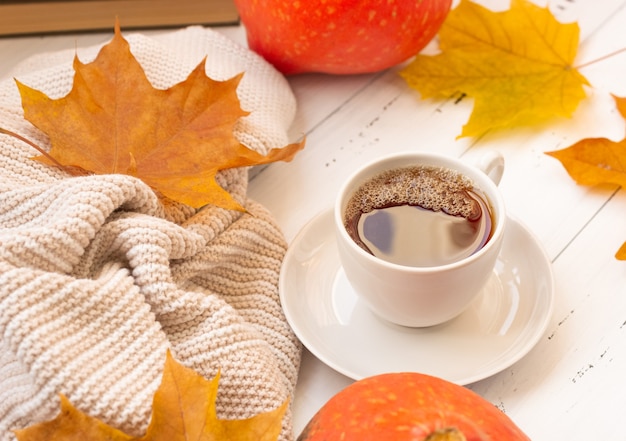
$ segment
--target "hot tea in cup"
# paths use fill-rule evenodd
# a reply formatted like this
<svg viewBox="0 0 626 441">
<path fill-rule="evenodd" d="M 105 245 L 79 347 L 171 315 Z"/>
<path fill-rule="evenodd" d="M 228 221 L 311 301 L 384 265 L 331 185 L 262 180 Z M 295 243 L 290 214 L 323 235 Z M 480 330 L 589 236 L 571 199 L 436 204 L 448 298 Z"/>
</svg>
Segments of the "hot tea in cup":
<svg viewBox="0 0 626 441">
<path fill-rule="evenodd" d="M 506 217 L 501 196 L 497 187 L 504 166 L 501 155 L 490 155 L 479 168 L 454 158 L 431 154 L 414 152 L 390 156 L 370 163 L 350 177 L 340 191 L 335 208 L 335 222 L 339 255 L 347 278 L 357 293 L 376 314 L 393 323 L 409 326 L 431 326 L 449 320 L 463 312 L 478 294 L 491 274 L 501 247 Z"/>
<path fill-rule="evenodd" d="M 384 260 L 402 265 L 424 267 L 448 264 L 472 255 L 486 244 L 491 236 L 493 222 L 491 216 L 488 200 L 469 178 L 449 168 L 417 165 L 386 170 L 364 182 L 353 194 L 347 204 L 344 216 L 344 224 L 349 235 L 363 249 Z"/>
</svg>

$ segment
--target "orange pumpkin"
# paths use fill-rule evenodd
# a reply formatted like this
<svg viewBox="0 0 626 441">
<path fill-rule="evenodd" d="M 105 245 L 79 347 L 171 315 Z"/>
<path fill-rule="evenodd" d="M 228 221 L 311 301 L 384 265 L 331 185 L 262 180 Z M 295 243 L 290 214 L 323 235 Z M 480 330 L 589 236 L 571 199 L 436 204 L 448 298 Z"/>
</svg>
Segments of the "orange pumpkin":
<svg viewBox="0 0 626 441">
<path fill-rule="evenodd" d="M 297 441 L 487 441 L 531 441 L 508 416 L 482 397 L 468 389 L 439 378 L 417 373 L 390 373 L 374 376 L 355 382 L 332 397 L 313 417 L 300 435 Z"/>
</svg>

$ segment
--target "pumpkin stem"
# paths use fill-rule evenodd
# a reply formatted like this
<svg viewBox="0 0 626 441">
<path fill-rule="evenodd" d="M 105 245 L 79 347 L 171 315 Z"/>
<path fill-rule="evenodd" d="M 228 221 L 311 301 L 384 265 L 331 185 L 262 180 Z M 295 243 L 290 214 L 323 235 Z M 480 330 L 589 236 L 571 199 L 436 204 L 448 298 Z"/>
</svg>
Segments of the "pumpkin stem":
<svg viewBox="0 0 626 441">
<path fill-rule="evenodd" d="M 467 441 L 463 433 L 458 429 L 454 427 L 447 427 L 449 428 L 438 429 L 429 435 L 424 441 Z"/>
</svg>

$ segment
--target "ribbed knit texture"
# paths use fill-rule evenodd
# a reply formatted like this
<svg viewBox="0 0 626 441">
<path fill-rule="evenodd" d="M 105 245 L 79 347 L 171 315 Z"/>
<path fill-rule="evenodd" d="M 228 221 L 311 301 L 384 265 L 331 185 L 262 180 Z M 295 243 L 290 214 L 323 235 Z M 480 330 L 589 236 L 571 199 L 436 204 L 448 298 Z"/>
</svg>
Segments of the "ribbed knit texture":
<svg viewBox="0 0 626 441">
<path fill-rule="evenodd" d="M 63 392 L 78 409 L 134 436 L 143 435 L 149 421 L 153 395 L 160 382 L 167 348 L 178 361 L 210 379 L 221 369 L 217 414 L 223 418 L 244 418 L 275 408 L 293 394 L 300 361 L 300 346 L 284 318 L 278 296 L 278 274 L 287 243 L 268 211 L 246 197 L 247 169 L 237 169 L 221 172 L 218 181 L 248 210 L 246 214 L 210 207 L 197 211 L 181 205 L 162 204 L 150 188 L 137 179 L 122 175 L 71 177 L 28 158 L 36 154 L 28 145 L 0 134 L 0 441 L 15 440 L 11 431 L 55 417 L 59 410 L 58 394 Z M 288 144 L 286 132 L 295 113 L 295 100 L 284 78 L 255 54 L 211 30 L 194 27 L 152 38 L 136 34 L 125 37 L 155 88 L 165 88 L 183 80 L 206 55 L 208 75 L 220 81 L 245 71 L 238 92 L 243 108 L 252 113 L 238 124 L 236 134 L 244 144 L 261 152 Z M 12 76 L 56 99 L 69 93 L 73 78 L 72 60 L 75 50 L 36 57 L 21 65 Z M 0 126 L 17 132 L 47 147 L 47 138 L 23 119 L 20 98 L 13 80 L 0 81 Z M 99 48 L 86 48 L 76 52 L 83 63 L 93 60 Z M 280 440 L 293 439 L 290 412 L 285 419 Z"/>
</svg>

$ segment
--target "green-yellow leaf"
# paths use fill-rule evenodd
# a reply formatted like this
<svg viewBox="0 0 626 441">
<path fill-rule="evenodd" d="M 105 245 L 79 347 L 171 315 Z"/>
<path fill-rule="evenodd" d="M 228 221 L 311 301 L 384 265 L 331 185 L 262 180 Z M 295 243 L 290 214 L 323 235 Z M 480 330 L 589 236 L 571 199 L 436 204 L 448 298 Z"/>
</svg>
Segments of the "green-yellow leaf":
<svg viewBox="0 0 626 441">
<path fill-rule="evenodd" d="M 547 8 L 541 8 L 525 0 L 512 0 L 509 11 L 493 12 L 468 0 L 463 0 L 450 13 L 439 32 L 440 53 L 432 56 L 419 55 L 400 73 L 409 86 L 419 91 L 422 98 L 449 97 L 456 93 L 463 93 L 474 99 L 473 111 L 460 136 L 479 136 L 490 130 L 531 125 L 559 116 L 569 118 L 585 95 L 584 86 L 589 83 L 573 66 L 579 39 L 579 29 L 577 23 L 563 24 L 558 22 Z"/>
</svg>

